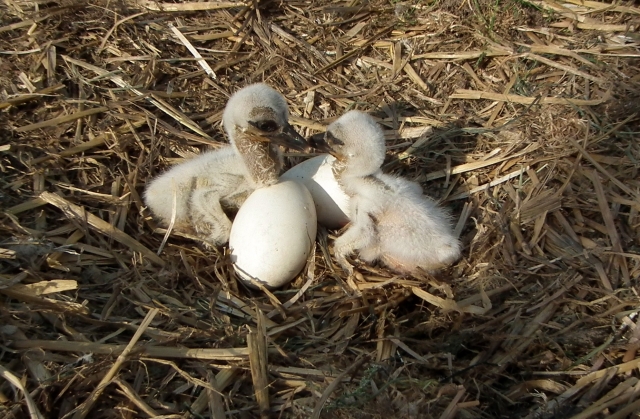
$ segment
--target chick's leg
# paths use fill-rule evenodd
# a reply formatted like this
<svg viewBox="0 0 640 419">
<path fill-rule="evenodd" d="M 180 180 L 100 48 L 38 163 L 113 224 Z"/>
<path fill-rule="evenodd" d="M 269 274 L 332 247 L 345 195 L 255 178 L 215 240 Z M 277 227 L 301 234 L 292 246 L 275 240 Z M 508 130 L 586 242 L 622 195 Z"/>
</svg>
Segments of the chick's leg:
<svg viewBox="0 0 640 419">
<path fill-rule="evenodd" d="M 353 252 L 372 245 L 377 240 L 375 225 L 370 217 L 366 213 L 364 216 L 355 218 L 349 228 L 339 237 L 334 241 L 334 252 L 338 263 L 348 274 L 353 274 L 353 268 L 348 262 L 346 257 Z"/>
<path fill-rule="evenodd" d="M 224 212 L 220 203 L 221 197 L 220 191 L 215 188 L 198 188 L 194 189 L 190 199 L 189 212 L 190 221 L 198 236 L 212 245 L 218 246 L 228 242 L 232 223 L 228 217 Z"/>
</svg>

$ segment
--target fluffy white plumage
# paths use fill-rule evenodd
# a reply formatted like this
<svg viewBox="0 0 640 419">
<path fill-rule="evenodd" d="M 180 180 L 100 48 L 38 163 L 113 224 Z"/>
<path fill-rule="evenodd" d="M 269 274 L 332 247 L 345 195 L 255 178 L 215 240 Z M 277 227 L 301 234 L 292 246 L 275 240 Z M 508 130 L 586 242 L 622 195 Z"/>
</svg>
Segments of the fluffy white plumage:
<svg viewBox="0 0 640 419">
<path fill-rule="evenodd" d="M 307 143 L 288 123 L 288 109 L 285 97 L 265 84 L 257 83 L 243 88 L 230 97 L 221 119 L 231 144 L 205 153 L 173 167 L 150 182 L 144 193 L 145 202 L 152 212 L 163 224 L 168 225 L 172 218 L 175 197 L 175 229 L 185 231 L 191 231 L 212 245 L 221 245 L 228 241 L 232 222 L 224 210 L 237 210 L 254 189 L 277 183 L 282 164 L 282 155 L 278 145 L 284 145 L 299 149 L 307 149 Z"/>
<path fill-rule="evenodd" d="M 382 173 L 380 168 L 385 157 L 385 144 L 382 130 L 372 117 L 360 111 L 350 111 L 331 124 L 321 140 L 314 138 L 316 148 L 329 152 L 337 158 L 333 168 L 336 177 L 350 199 L 350 223 L 346 231 L 335 240 L 334 251 L 339 264 L 350 273 L 353 269 L 346 260 L 347 255 L 357 251 L 361 260 L 368 262 L 379 260 L 395 271 L 410 274 L 421 268 L 430 273 L 453 262 L 460 257 L 461 248 L 458 240 L 453 234 L 449 214 L 434 201 L 423 195 L 420 185 L 402 178 Z"/>
</svg>

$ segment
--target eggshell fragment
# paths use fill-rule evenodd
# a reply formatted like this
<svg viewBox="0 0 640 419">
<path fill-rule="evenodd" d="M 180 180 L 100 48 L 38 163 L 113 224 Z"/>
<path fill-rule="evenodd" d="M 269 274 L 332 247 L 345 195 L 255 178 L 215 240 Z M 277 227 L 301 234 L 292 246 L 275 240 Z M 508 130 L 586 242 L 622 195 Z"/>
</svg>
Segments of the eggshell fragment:
<svg viewBox="0 0 640 419">
<path fill-rule="evenodd" d="M 235 270 L 248 286 L 252 286 L 246 274 L 270 288 L 277 288 L 291 281 L 304 267 L 316 237 L 317 221 L 315 208 L 312 197 L 304 185 L 293 181 L 281 181 L 275 185 L 255 190 L 247 199 L 239 210 L 232 225 L 229 243 Z"/>
<path fill-rule="evenodd" d="M 341 228 L 349 222 L 348 214 L 349 198 L 342 189 L 333 174 L 332 167 L 335 158 L 327 153 L 307 160 L 295 166 L 283 174 L 280 178 L 282 180 L 294 180 L 304 184 L 312 195 L 315 205 L 317 214 L 318 222 L 328 228 L 335 229 Z"/>
</svg>

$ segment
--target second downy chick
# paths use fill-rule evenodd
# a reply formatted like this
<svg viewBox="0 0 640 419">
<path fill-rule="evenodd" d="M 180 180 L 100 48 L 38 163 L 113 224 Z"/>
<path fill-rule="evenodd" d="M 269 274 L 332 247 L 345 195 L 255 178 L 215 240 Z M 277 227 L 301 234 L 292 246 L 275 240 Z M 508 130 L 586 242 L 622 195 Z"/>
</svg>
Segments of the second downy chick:
<svg viewBox="0 0 640 419">
<path fill-rule="evenodd" d="M 460 243 L 453 233 L 449 214 L 434 201 L 423 195 L 420 185 L 402 178 L 382 173 L 381 166 L 385 157 L 385 144 L 382 130 L 372 117 L 360 111 L 350 111 L 328 126 L 326 133 L 311 137 L 311 145 L 321 151 L 328 152 L 336 158 L 333 167 L 336 178 L 350 199 L 349 217 L 351 222 L 345 232 L 335 240 L 334 248 L 336 259 L 343 269 L 351 273 L 353 269 L 345 258 L 355 251 L 363 261 L 370 262 L 379 260 L 395 271 L 406 274 L 412 274 L 420 268 L 428 272 L 433 272 L 456 261 L 460 256 Z"/>
</svg>

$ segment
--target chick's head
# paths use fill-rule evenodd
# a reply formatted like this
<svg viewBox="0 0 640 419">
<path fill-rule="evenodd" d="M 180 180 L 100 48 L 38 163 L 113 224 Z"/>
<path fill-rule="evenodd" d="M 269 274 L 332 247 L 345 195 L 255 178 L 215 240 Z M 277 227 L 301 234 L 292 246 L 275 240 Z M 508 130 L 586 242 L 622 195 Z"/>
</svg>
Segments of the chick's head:
<svg viewBox="0 0 640 419">
<path fill-rule="evenodd" d="M 380 127 L 371 116 L 363 112 L 354 110 L 346 113 L 329 125 L 326 132 L 312 137 L 310 145 L 319 150 L 332 154 L 344 168 L 344 173 L 357 176 L 366 176 L 374 173 L 379 170 L 384 160 L 386 151 L 384 135 Z"/>
<path fill-rule="evenodd" d="M 266 84 L 256 83 L 245 87 L 233 94 L 226 105 L 222 118 L 224 127 L 232 143 L 241 135 L 255 141 L 272 143 L 300 150 L 308 150 L 308 145 L 304 138 L 299 135 L 288 122 L 289 114 L 286 100 L 281 94 Z"/>
</svg>

